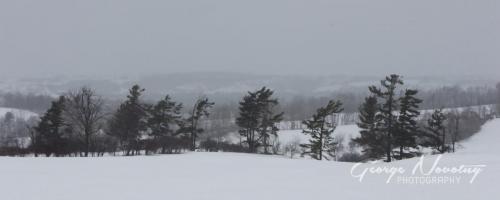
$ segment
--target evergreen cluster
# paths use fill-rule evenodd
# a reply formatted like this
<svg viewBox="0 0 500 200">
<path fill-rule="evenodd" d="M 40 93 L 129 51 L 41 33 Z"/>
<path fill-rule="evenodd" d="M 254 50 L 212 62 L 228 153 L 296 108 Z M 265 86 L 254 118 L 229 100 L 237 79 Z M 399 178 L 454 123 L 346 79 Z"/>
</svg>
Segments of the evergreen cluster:
<svg viewBox="0 0 500 200">
<path fill-rule="evenodd" d="M 42 116 L 40 121 L 33 131 L 31 149 L 35 155 L 42 154 L 46 156 L 90 156 L 102 156 L 105 152 L 114 153 L 121 150 L 123 154 L 128 156 L 132 155 L 161 153 L 178 153 L 187 149 L 197 149 L 197 136 L 203 133 L 203 129 L 198 127 L 201 120 L 209 115 L 209 110 L 215 104 L 206 98 L 199 98 L 190 113 L 183 115 L 182 111 L 183 105 L 174 101 L 168 96 L 154 104 L 145 103 L 141 97 L 146 90 L 135 84 L 130 90 L 126 100 L 120 104 L 117 110 L 109 114 L 104 112 L 104 105 L 99 96 L 95 95 L 94 91 L 86 87 L 80 90 L 61 97 L 52 103 L 51 108 Z"/>
<path fill-rule="evenodd" d="M 361 136 L 352 140 L 363 148 L 363 151 L 368 158 L 378 159 L 384 156 L 387 162 L 391 162 L 393 158 L 399 159 L 410 158 L 419 155 L 418 147 L 434 147 L 438 152 L 443 153 L 447 151 L 445 140 L 444 128 L 445 119 L 441 110 L 436 110 L 426 126 L 421 126 L 418 122 L 421 114 L 419 110 L 420 105 L 423 101 L 417 97 L 418 90 L 409 89 L 401 90 L 397 88 L 405 84 L 399 75 L 392 74 L 381 81 L 381 88 L 374 86 L 368 87 L 371 94 L 360 107 L 359 112 L 359 121 L 358 126 L 361 130 L 360 132 Z"/>
<path fill-rule="evenodd" d="M 245 141 L 241 141 L 248 146 L 248 152 L 256 153 L 261 146 L 265 153 L 269 153 L 270 141 L 271 137 L 278 137 L 277 134 L 279 130 L 276 124 L 283 120 L 283 112 L 277 113 L 276 108 L 279 104 L 279 100 L 273 97 L 274 91 L 264 87 L 254 92 L 248 92 L 248 93 L 239 104 L 240 115 L 236 119 L 236 123 L 240 128 L 239 132 Z"/>
</svg>

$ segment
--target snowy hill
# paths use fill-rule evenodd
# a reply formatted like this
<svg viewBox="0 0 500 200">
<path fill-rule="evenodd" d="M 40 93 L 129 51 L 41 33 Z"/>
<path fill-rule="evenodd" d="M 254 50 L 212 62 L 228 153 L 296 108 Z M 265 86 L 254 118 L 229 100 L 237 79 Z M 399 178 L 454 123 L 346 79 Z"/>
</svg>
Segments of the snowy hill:
<svg viewBox="0 0 500 200">
<path fill-rule="evenodd" d="M 27 120 L 32 117 L 36 117 L 40 116 L 36 113 L 30 111 L 24 110 L 19 109 L 11 108 L 0 107 L 0 118 L 2 118 L 4 117 L 6 113 L 11 112 L 16 118 L 20 118 L 26 120 Z"/>
<path fill-rule="evenodd" d="M 498 145 L 500 141 L 500 119 L 496 119 L 486 123 L 482 128 L 480 132 L 476 134 L 467 140 L 462 142 L 463 149 L 459 151 L 459 154 L 473 155 L 474 154 L 496 154 L 500 157 L 499 151 L 495 151 L 494 147 Z"/>
<path fill-rule="evenodd" d="M 398 183 L 394 177 L 387 185 L 388 174 L 377 174 L 367 173 L 362 181 L 354 177 L 370 167 L 381 167 L 402 168 L 411 171 L 420 159 L 412 159 L 388 164 L 386 163 L 356 165 L 351 163 L 321 162 L 310 160 L 295 160 L 272 156 L 230 153 L 191 153 L 180 155 L 137 157 L 71 158 L 0 158 L 0 172 L 2 179 L 0 183 L 0 194 L 3 199 L 15 200 L 36 199 L 64 200 L 113 199 L 131 200 L 144 199 L 165 199 L 188 200 L 210 199 L 225 200 L 269 200 L 282 199 L 293 200 L 316 199 L 380 199 L 393 200 L 451 199 L 455 200 L 484 199 L 494 199 L 500 177 L 500 151 L 492 147 L 500 142 L 500 118 L 486 124 L 481 132 L 463 144 L 464 148 L 458 154 L 445 154 L 438 163 L 437 167 L 451 167 L 463 165 L 486 165 L 471 185 L 472 174 L 456 174 L 461 179 L 459 183 L 410 185 Z M 422 169 L 430 170 L 438 156 L 426 157 Z M 345 128 L 349 130 L 353 127 L 343 127 L 338 130 Z"/>
</svg>

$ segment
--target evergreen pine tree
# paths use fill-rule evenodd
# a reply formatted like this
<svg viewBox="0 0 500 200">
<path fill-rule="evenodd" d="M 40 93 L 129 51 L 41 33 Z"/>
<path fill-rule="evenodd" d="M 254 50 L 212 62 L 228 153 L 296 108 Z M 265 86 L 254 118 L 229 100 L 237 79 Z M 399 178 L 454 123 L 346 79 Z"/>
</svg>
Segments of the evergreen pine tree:
<svg viewBox="0 0 500 200">
<path fill-rule="evenodd" d="M 257 148 L 261 146 L 265 146 L 268 144 L 268 140 L 271 135 L 277 136 L 278 128 L 275 124 L 282 120 L 283 113 L 274 114 L 274 109 L 279 103 L 277 99 L 272 98 L 273 91 L 264 87 L 256 92 L 248 92 L 248 95 L 244 96 L 239 108 L 240 112 L 240 116 L 236 120 L 237 125 L 240 127 L 239 133 L 245 139 L 242 141 L 248 145 L 248 151 L 252 153 L 257 152 Z"/>
<path fill-rule="evenodd" d="M 173 126 L 177 125 L 181 118 L 181 114 L 182 104 L 172 101 L 171 97 L 167 95 L 166 97 L 153 106 L 150 112 L 150 116 L 148 119 L 148 126 L 150 129 L 150 134 L 154 139 L 155 143 L 157 143 L 161 148 L 161 153 L 164 154 L 166 153 L 167 144 L 167 140 L 168 140 L 175 136 L 175 131 Z"/>
<path fill-rule="evenodd" d="M 448 149 L 445 142 L 446 142 L 446 130 L 445 125 L 446 117 L 442 110 L 443 109 L 438 109 L 433 112 L 433 113 L 430 119 L 428 120 L 427 131 L 425 135 L 427 138 L 423 144 L 425 146 L 430 147 L 436 150 L 440 153 L 445 153 Z"/>
<path fill-rule="evenodd" d="M 129 95 L 127 95 L 127 100 L 123 103 L 122 103 L 109 122 L 109 127 L 110 129 L 109 134 L 117 137 L 120 141 L 122 147 L 126 152 L 127 157 L 132 154 L 138 154 L 140 149 L 140 140 L 143 132 L 145 132 L 147 127 L 146 125 L 147 115 L 147 109 L 145 105 L 141 103 L 140 98 L 142 94 L 145 90 L 138 85 L 134 85 L 129 91 Z"/>
<path fill-rule="evenodd" d="M 248 92 L 248 95 L 244 96 L 242 101 L 240 102 L 239 111 L 239 116 L 236 120 L 236 124 L 240 127 L 239 133 L 244 139 L 243 143 L 246 143 L 248 146 L 248 152 L 252 153 L 256 152 L 258 146 L 257 133 L 259 118 L 259 108 L 257 104 L 257 92 Z"/>
<path fill-rule="evenodd" d="M 48 157 L 52 155 L 58 156 L 62 154 L 64 150 L 65 143 L 63 137 L 63 133 L 64 120 L 63 115 L 65 100 L 65 98 L 61 96 L 57 101 L 52 102 L 52 105 L 42 117 L 39 123 L 35 128 L 35 131 L 39 134 L 37 134 L 35 146 L 33 148 L 36 152 L 36 154 L 40 153 L 44 153 Z"/>
<path fill-rule="evenodd" d="M 407 89 L 405 92 L 404 96 L 400 98 L 400 113 L 398 117 L 398 126 L 394 136 L 394 141 L 395 146 L 399 146 L 399 159 L 403 159 L 405 157 L 412 156 L 409 154 L 405 156 L 404 149 L 407 148 L 416 148 L 417 146 L 416 140 L 419 135 L 419 128 L 417 124 L 417 118 L 420 114 L 419 110 L 418 112 L 419 105 L 423 101 L 415 97 L 419 91 L 415 90 Z"/>
<path fill-rule="evenodd" d="M 374 86 L 369 87 L 370 92 L 379 98 L 384 100 L 380 109 L 378 116 L 382 120 L 381 125 L 379 130 L 385 134 L 383 141 L 385 147 L 385 151 L 387 159 L 386 162 L 391 162 L 392 158 L 391 156 L 393 147 L 393 136 L 396 130 L 397 126 L 397 118 L 394 112 L 398 107 L 398 103 L 396 95 L 396 90 L 398 85 L 402 85 L 404 84 L 400 76 L 395 74 L 393 74 L 381 81 L 381 83 L 383 90 Z"/>
<path fill-rule="evenodd" d="M 376 159 L 382 157 L 385 153 L 385 148 L 383 142 L 384 137 L 378 129 L 380 119 L 377 115 L 381 106 L 378 103 L 377 97 L 373 96 L 366 97 L 364 102 L 359 109 L 359 123 L 357 123 L 358 127 L 362 130 L 360 132 L 361 136 L 352 140 L 357 144 L 363 147 L 363 152 L 370 158 Z"/>
<path fill-rule="evenodd" d="M 199 99 L 198 99 L 193 107 L 193 110 L 191 111 L 191 115 L 187 120 L 189 125 L 188 130 L 190 134 L 190 138 L 191 142 L 190 147 L 192 151 L 196 151 L 196 142 L 199 135 L 205 131 L 201 128 L 199 128 L 199 122 L 201 118 L 210 116 L 209 115 L 209 109 L 213 107 L 216 103 L 210 102 L 208 98 L 201 98 Z"/>
<path fill-rule="evenodd" d="M 275 125 L 282 121 L 284 113 L 282 112 L 275 115 L 275 108 L 279 105 L 279 101 L 271 96 L 275 93 L 271 90 L 263 88 L 259 96 L 258 101 L 260 105 L 261 113 L 260 125 L 258 129 L 259 137 L 262 141 L 262 145 L 264 148 L 264 153 L 267 154 L 269 153 L 268 147 L 271 145 L 269 141 L 271 137 L 278 137 L 277 132 L 278 134 L 279 128 Z"/>
<path fill-rule="evenodd" d="M 308 144 L 302 144 L 301 147 L 307 150 L 303 153 L 309 155 L 313 158 L 318 160 L 322 160 L 324 158 L 328 160 L 335 158 L 335 149 L 337 145 L 332 135 L 337 125 L 327 122 L 327 117 L 332 115 L 343 111 L 342 107 L 342 103 L 338 101 L 330 101 L 326 107 L 322 107 L 318 109 L 316 113 L 312 117 L 312 119 L 303 121 L 303 123 L 307 128 L 303 130 L 303 133 L 311 137 Z"/>
</svg>

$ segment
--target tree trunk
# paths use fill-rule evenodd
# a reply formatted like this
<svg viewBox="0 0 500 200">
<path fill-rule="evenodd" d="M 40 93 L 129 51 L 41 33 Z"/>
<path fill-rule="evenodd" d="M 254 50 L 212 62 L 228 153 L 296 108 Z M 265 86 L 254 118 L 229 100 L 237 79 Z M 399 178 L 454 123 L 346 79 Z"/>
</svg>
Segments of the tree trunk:
<svg viewBox="0 0 500 200">
<path fill-rule="evenodd" d="M 404 147 L 402 146 L 400 146 L 400 160 L 403 160 L 403 155 L 404 151 L 403 153 Z"/>
<path fill-rule="evenodd" d="M 85 150 L 85 155 L 83 156 L 88 157 L 90 146 L 90 134 L 86 133 L 85 134 L 85 147 L 86 145 Z"/>
<path fill-rule="evenodd" d="M 389 103 L 388 114 L 389 118 L 388 120 L 387 141 L 386 154 L 387 158 L 387 162 L 391 162 L 392 161 L 391 157 L 392 145 L 392 134 L 393 112 L 392 103 L 394 100 L 393 96 L 394 91 L 392 90 L 389 95 L 389 100 L 388 98 Z"/>
<path fill-rule="evenodd" d="M 324 125 L 326 120 L 327 119 L 323 118 L 322 125 L 320 131 L 320 139 L 319 137 L 321 146 L 320 148 L 319 157 L 320 162 L 323 158 L 323 148 L 324 144 L 323 143 Z"/>
<path fill-rule="evenodd" d="M 197 137 L 196 133 L 197 125 L 197 121 L 195 117 L 196 111 L 197 105 L 198 107 L 198 101 L 194 106 L 191 114 L 191 150 L 194 151 L 196 150 L 196 137 Z"/>
</svg>

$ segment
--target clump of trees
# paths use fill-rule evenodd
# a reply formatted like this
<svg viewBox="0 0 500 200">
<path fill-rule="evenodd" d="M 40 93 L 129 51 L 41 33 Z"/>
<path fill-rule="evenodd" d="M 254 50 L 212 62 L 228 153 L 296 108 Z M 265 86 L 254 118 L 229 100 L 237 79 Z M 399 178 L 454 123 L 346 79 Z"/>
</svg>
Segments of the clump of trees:
<svg viewBox="0 0 500 200">
<path fill-rule="evenodd" d="M 169 95 L 155 104 L 149 104 L 143 101 L 142 97 L 145 90 L 138 85 L 134 85 L 130 90 L 125 101 L 120 104 L 116 111 L 106 112 L 105 104 L 102 98 L 95 93 L 92 89 L 85 87 L 67 94 L 52 102 L 51 106 L 41 118 L 39 122 L 30 132 L 31 144 L 29 150 L 36 155 L 53 156 L 103 156 L 105 152 L 115 154 L 121 150 L 125 156 L 161 153 L 178 153 L 188 149 L 193 150 L 197 149 L 196 142 L 197 136 L 203 133 L 203 129 L 199 127 L 200 120 L 209 115 L 210 108 L 215 104 L 206 98 L 198 100 L 188 118 L 182 114 L 183 104 L 173 101 Z"/>
<path fill-rule="evenodd" d="M 405 84 L 400 75 L 393 74 L 381 81 L 381 88 L 374 86 L 368 87 L 371 94 L 360 107 L 359 121 L 358 126 L 361 130 L 361 136 L 352 141 L 363 147 L 363 151 L 369 158 L 376 159 L 380 158 L 384 156 L 386 162 L 391 162 L 393 158 L 399 159 L 410 158 L 419 154 L 418 150 L 419 146 L 423 146 L 432 147 L 440 153 L 445 153 L 448 149 L 445 143 L 445 134 L 444 123 L 446 119 L 441 110 L 436 110 L 429 120 L 425 129 L 419 126 L 420 105 L 423 101 L 417 97 L 419 90 L 407 89 L 400 91 L 399 87 Z"/>
<path fill-rule="evenodd" d="M 279 100 L 273 97 L 274 91 L 265 87 L 264 87 L 259 90 L 253 92 L 249 92 L 242 100 L 239 107 L 239 117 L 236 118 L 236 123 L 240 128 L 239 132 L 241 137 L 243 137 L 242 143 L 247 146 L 249 154 L 258 152 L 259 148 L 263 149 L 264 153 L 269 153 L 270 141 L 271 137 L 278 137 L 277 134 L 279 130 L 276 124 L 283 120 L 284 112 L 277 112 L 276 109 L 279 104 Z"/>
<path fill-rule="evenodd" d="M 7 113 L 0 122 L 0 155 L 24 155 L 32 153 L 36 156 L 102 156 L 106 154 L 126 156 L 181 153 L 187 151 L 206 151 L 210 152 L 223 151 L 271 154 L 282 154 L 292 158 L 296 155 L 307 156 L 319 160 L 357 161 L 369 159 L 384 159 L 388 162 L 414 157 L 420 155 L 422 147 L 433 149 L 435 153 L 454 152 L 458 147 L 457 142 L 467 138 L 477 131 L 491 116 L 486 112 L 469 109 L 438 109 L 431 112 L 421 111 L 426 105 L 421 96 L 427 96 L 416 89 L 403 88 L 404 82 L 401 76 L 394 74 L 382 79 L 379 86 L 370 86 L 368 96 L 363 99 L 356 96 L 343 94 L 335 101 L 328 99 L 314 100 L 314 105 L 319 107 L 315 112 L 298 109 L 293 112 L 307 113 L 311 115 L 309 119 L 290 124 L 300 129 L 310 138 L 306 144 L 297 138 L 288 143 L 282 144 L 279 139 L 280 124 L 285 118 L 283 108 L 273 90 L 265 87 L 246 93 L 238 104 L 226 104 L 217 106 L 206 97 L 198 97 L 189 108 L 167 95 L 156 102 L 145 101 L 144 96 L 146 90 L 138 85 L 131 87 L 125 99 L 113 108 L 91 88 L 85 87 L 67 93 L 52 101 L 49 107 L 39 119 L 22 120 L 15 118 L 13 113 Z M 354 138 L 347 148 L 344 144 L 344 138 L 333 134 L 337 127 L 336 118 L 341 118 L 345 107 L 344 100 L 348 103 L 347 108 L 352 110 L 353 104 L 362 101 L 359 110 L 357 125 L 361 130 L 359 138 Z M 237 132 L 240 139 L 239 144 L 222 137 L 224 133 Z M 500 104 L 500 83 L 497 87 Z M 359 147 L 364 155 L 360 155 Z M 454 90 L 442 89 L 449 92 Z"/>
<path fill-rule="evenodd" d="M 114 151 L 108 147 L 113 145 L 113 140 L 102 132 L 105 122 L 104 101 L 90 88 L 84 87 L 76 91 L 72 91 L 52 102 L 51 106 L 42 116 L 38 124 L 34 126 L 30 133 L 31 143 L 29 149 L 37 156 L 41 154 L 47 156 L 83 156 L 83 157 L 103 155 L 105 151 Z"/>
<path fill-rule="evenodd" d="M 374 86 L 368 87 L 372 95 L 366 98 L 360 109 L 360 121 L 358 125 L 361 129 L 361 137 L 354 139 L 355 142 L 364 147 L 364 151 L 369 157 L 376 158 L 385 155 L 387 163 L 392 161 L 395 147 L 399 149 L 396 158 L 401 159 L 414 156 L 409 150 L 416 147 L 416 140 L 420 133 L 417 123 L 417 118 L 420 114 L 418 110 L 419 104 L 423 102 L 416 97 L 418 91 L 407 89 L 403 92 L 403 95 L 399 95 L 398 87 L 405 84 L 399 75 L 392 74 L 381 81 L 381 88 Z"/>
<path fill-rule="evenodd" d="M 461 119 L 472 127 L 480 127 L 489 118 L 477 116 L 474 117 L 468 116 L 466 120 L 465 115 L 469 115 L 472 113 L 466 111 L 462 112 L 453 112 L 445 113 L 443 109 L 437 109 L 429 116 L 423 116 L 419 110 L 423 100 L 417 97 L 419 93 L 419 90 L 407 89 L 402 90 L 398 88 L 404 85 L 402 78 L 398 75 L 393 74 L 381 81 L 381 87 L 371 86 L 369 90 L 371 94 L 359 108 L 359 121 L 357 124 L 360 129 L 361 136 L 352 141 L 363 148 L 363 153 L 370 159 L 378 159 L 384 157 L 386 162 L 390 162 L 394 159 L 400 159 L 409 158 L 420 155 L 420 147 L 428 147 L 434 149 L 436 153 L 445 153 L 451 151 L 455 151 L 455 146 L 456 142 L 464 138 L 465 135 L 471 135 L 479 130 L 463 130 L 464 134 L 460 136 L 461 129 L 468 129 L 460 125 Z M 472 123 L 475 119 L 478 123 Z"/>
</svg>

